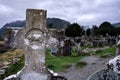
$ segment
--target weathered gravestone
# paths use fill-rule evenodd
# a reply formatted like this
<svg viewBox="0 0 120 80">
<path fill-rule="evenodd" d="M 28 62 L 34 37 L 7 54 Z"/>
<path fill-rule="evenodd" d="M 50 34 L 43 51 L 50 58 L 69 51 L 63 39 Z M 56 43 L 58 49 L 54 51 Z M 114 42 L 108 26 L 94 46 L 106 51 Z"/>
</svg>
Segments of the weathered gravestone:
<svg viewBox="0 0 120 80">
<path fill-rule="evenodd" d="M 18 77 L 18 80 L 47 80 L 47 71 L 45 67 L 45 39 L 44 35 L 45 33 L 46 17 L 46 10 L 41 10 L 27 9 L 26 16 L 26 23 L 25 36 L 24 41 L 25 47 L 24 45 L 25 57 L 25 64 L 23 69 L 20 73 Z"/>
<path fill-rule="evenodd" d="M 107 64 L 107 69 L 103 69 L 97 72 L 88 79 L 89 80 L 120 80 L 120 56 L 116 56 L 116 57 L 110 60 L 109 61 Z"/>
<path fill-rule="evenodd" d="M 118 41 L 117 46 L 116 44 L 117 48 L 116 51 L 116 55 L 120 55 L 120 41 Z"/>
<path fill-rule="evenodd" d="M 63 52 L 64 54 L 63 53 L 64 56 L 71 55 L 71 42 L 68 38 L 68 41 L 67 38 L 64 42 Z"/>
<path fill-rule="evenodd" d="M 120 80 L 120 76 L 116 73 L 113 71 L 105 69 L 101 70 L 97 72 L 88 79 L 89 80 Z"/>
</svg>

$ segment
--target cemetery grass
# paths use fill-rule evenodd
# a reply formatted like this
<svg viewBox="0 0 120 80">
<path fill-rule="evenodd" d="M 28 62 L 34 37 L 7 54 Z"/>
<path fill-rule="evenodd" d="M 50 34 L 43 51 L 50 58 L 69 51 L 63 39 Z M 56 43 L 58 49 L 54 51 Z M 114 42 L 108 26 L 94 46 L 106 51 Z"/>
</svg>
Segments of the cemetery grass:
<svg viewBox="0 0 120 80">
<path fill-rule="evenodd" d="M 101 58 L 105 58 L 110 57 L 115 55 L 116 51 L 116 50 L 115 46 L 113 46 L 102 50 L 100 49 L 95 52 L 95 55 Z"/>
<path fill-rule="evenodd" d="M 12 49 L 0 55 L 0 62 L 9 62 L 9 64 L 11 61 L 11 64 L 10 64 L 7 66 L 10 68 L 6 69 L 4 76 L 3 74 L 3 78 L 13 74 L 15 74 L 23 67 L 24 63 L 23 50 L 21 49 Z M 16 59 L 21 58 L 19 59 L 21 60 L 16 63 L 12 63 L 12 61 L 14 59 L 18 58 Z"/>
<path fill-rule="evenodd" d="M 57 72 L 64 71 L 72 66 L 72 64 L 75 64 L 79 62 L 80 60 L 81 59 L 85 56 L 74 56 L 76 57 L 72 56 L 59 56 L 55 57 L 50 55 L 51 54 L 49 50 L 47 50 L 46 53 L 47 54 L 46 57 L 46 66 L 51 69 Z"/>
<path fill-rule="evenodd" d="M 76 57 L 70 56 L 60 56 L 56 57 L 51 55 L 50 50 L 46 50 L 46 66 L 50 69 L 55 71 L 58 72 L 64 71 L 72 66 L 72 64 L 77 64 L 80 60 L 81 59 L 85 56 L 74 56 Z M 12 64 L 9 65 L 9 69 L 7 69 L 6 73 L 2 76 L 5 77 L 6 77 L 10 75 L 15 74 L 22 69 L 24 65 L 24 61 L 23 50 L 15 49 L 17 50 L 11 50 L 5 53 L 0 55 L 0 61 L 4 62 L 2 61 L 8 61 L 8 63 L 10 59 L 11 60 L 20 56 L 17 55 L 22 55 L 20 59 L 21 60 L 16 63 Z"/>
<path fill-rule="evenodd" d="M 24 67 L 24 57 L 21 57 L 21 60 L 18 62 L 10 65 L 9 69 L 7 70 L 4 76 L 4 77 L 8 77 L 10 75 L 15 74 L 19 71 Z"/>
</svg>

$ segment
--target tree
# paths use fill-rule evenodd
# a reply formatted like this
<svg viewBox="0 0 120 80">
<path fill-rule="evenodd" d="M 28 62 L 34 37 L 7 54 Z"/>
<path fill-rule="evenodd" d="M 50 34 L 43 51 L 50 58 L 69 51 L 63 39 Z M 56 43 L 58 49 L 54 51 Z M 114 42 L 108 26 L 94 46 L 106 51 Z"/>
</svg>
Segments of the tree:
<svg viewBox="0 0 120 80">
<path fill-rule="evenodd" d="M 84 33 L 84 29 L 80 27 L 82 26 L 78 25 L 80 24 L 74 23 L 70 25 L 66 28 L 65 33 L 65 35 L 68 37 L 79 37 Z"/>
<path fill-rule="evenodd" d="M 98 36 L 99 33 L 98 32 L 99 28 L 95 25 L 94 26 L 93 24 L 92 29 L 94 33 L 94 36 Z"/>
<path fill-rule="evenodd" d="M 107 36 L 105 35 L 108 34 L 112 36 L 113 36 L 117 35 L 116 30 L 117 29 L 113 26 L 112 26 L 110 22 L 104 22 L 99 26 L 99 30 L 98 31 L 99 35 Z"/>
<path fill-rule="evenodd" d="M 47 26 L 49 26 L 49 28 L 53 28 L 53 23 L 51 23 Z"/>
<path fill-rule="evenodd" d="M 91 29 L 89 27 L 86 31 L 86 35 L 89 36 L 90 36 L 90 33 Z"/>
</svg>

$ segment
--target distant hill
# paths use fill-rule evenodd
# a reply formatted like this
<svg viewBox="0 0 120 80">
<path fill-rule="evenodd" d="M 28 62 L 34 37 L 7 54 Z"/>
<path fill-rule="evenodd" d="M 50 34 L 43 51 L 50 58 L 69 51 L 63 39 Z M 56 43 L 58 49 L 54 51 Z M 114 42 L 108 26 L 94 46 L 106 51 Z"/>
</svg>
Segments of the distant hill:
<svg viewBox="0 0 120 80">
<path fill-rule="evenodd" d="M 48 29 L 49 28 L 53 28 L 62 29 L 67 28 L 70 24 L 70 22 L 57 18 L 47 18 L 47 25 L 46 23 Z"/>
<path fill-rule="evenodd" d="M 117 23 L 111 24 L 116 27 L 120 27 L 120 22 Z"/>
<path fill-rule="evenodd" d="M 18 20 L 19 21 L 9 22 L 11 23 L 7 23 L 1 28 L 10 27 L 24 27 L 25 25 L 25 20 L 22 21 Z"/>
</svg>

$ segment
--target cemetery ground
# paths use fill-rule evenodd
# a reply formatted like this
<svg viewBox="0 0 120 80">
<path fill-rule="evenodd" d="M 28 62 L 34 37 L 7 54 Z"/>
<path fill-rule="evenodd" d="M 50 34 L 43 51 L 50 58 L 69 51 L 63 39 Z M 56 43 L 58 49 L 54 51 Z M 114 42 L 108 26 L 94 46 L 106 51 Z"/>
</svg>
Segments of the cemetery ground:
<svg viewBox="0 0 120 80">
<path fill-rule="evenodd" d="M 116 47 L 113 45 L 114 46 L 100 47 L 94 48 L 90 48 L 82 47 L 84 52 L 84 53 L 79 56 L 76 56 L 76 52 L 72 51 L 72 54 L 69 56 L 55 56 L 51 55 L 50 51 L 48 48 L 46 51 L 46 66 L 52 70 L 54 70 L 54 71 L 59 73 L 60 75 L 64 76 L 69 80 L 87 80 L 88 77 L 98 70 L 102 68 L 105 68 L 105 66 L 109 59 L 111 59 L 111 57 L 115 56 L 116 51 Z M 0 56 L 0 68 L 6 71 L 4 75 L 1 76 L 4 77 L 11 75 L 12 74 L 18 73 L 17 72 L 23 67 L 24 63 L 24 57 L 23 50 L 21 49 L 13 49 L 8 51 L 4 53 L 1 53 Z"/>
</svg>

